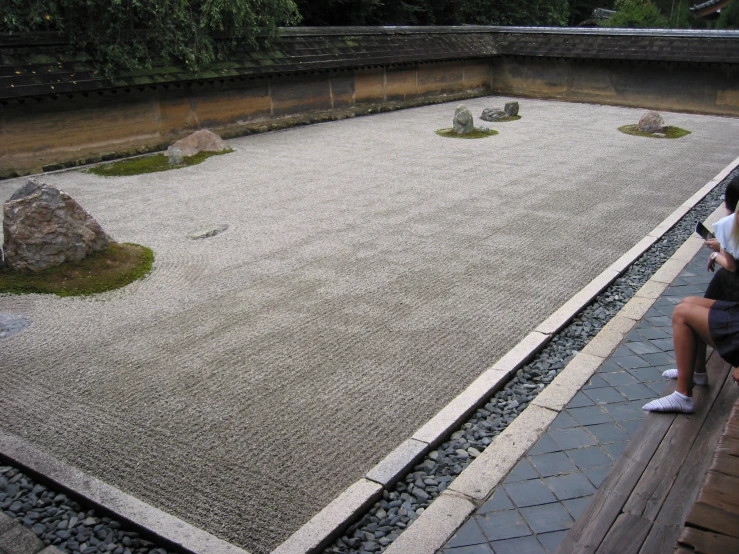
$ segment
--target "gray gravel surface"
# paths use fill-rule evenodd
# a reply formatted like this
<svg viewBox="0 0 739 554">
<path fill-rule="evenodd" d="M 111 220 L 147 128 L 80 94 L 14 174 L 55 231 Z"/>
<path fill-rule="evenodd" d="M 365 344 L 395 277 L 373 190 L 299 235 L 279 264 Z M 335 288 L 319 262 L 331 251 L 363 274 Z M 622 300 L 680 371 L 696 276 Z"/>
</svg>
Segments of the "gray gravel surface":
<svg viewBox="0 0 739 554">
<path fill-rule="evenodd" d="M 635 243 L 736 156 L 739 119 L 665 113 L 665 122 L 694 131 L 682 140 L 656 140 L 622 135 L 615 128 L 638 120 L 642 110 L 521 99 L 521 120 L 496 126 L 499 136 L 471 141 L 444 139 L 432 131 L 450 126 L 455 105 L 438 105 L 230 140 L 235 152 L 190 168 L 144 176 L 106 179 L 74 171 L 45 176 L 80 202 L 115 239 L 152 246 L 157 260 L 149 278 L 95 298 L 0 297 L 0 312 L 20 315 L 33 323 L 27 329 L 2 340 L 0 427 L 90 474 L 214 534 L 256 553 L 270 551 L 417 429 L 521 338 Z M 194 241 L 188 235 L 221 223 L 230 227 L 215 237 Z M 508 99 L 491 98 L 467 101 L 474 114 Z M 0 200 L 4 201 L 21 182 L 0 182 Z"/>
</svg>

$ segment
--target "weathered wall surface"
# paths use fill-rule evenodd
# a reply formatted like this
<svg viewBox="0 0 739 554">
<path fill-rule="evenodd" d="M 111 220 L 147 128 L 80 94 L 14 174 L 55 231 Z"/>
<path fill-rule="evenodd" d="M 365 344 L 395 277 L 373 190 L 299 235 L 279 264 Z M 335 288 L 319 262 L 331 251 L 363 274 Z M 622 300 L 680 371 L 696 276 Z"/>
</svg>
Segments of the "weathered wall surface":
<svg viewBox="0 0 739 554">
<path fill-rule="evenodd" d="M 386 67 L 267 78 L 225 79 L 220 81 L 160 86 L 153 90 L 149 88 L 93 92 L 81 95 L 46 97 L 0 105 L 2 148 L 0 155 L 0 177 L 60 168 L 64 165 L 79 165 L 163 148 L 190 131 L 200 128 L 211 128 L 228 137 L 272 128 L 364 113 L 372 109 L 410 105 L 420 101 L 453 99 L 460 96 L 489 94 L 492 88 L 490 63 L 460 61 L 399 67 Z"/>
<path fill-rule="evenodd" d="M 637 107 L 646 107 L 663 110 L 725 115 L 739 117 L 739 66 L 728 64 L 693 64 L 641 61 L 630 62 L 616 61 L 501 57 L 491 62 L 493 89 L 496 94 L 546 98 Z"/>
</svg>

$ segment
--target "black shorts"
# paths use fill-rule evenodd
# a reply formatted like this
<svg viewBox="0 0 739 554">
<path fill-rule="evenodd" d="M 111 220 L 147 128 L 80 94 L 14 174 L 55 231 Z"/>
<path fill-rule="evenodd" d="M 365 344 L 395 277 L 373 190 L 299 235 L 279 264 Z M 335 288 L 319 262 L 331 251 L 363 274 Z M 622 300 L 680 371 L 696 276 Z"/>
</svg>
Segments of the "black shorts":
<svg viewBox="0 0 739 554">
<path fill-rule="evenodd" d="M 718 352 L 722 358 L 735 367 L 739 367 L 739 303 L 716 300 L 709 311 L 709 332 Z"/>
</svg>

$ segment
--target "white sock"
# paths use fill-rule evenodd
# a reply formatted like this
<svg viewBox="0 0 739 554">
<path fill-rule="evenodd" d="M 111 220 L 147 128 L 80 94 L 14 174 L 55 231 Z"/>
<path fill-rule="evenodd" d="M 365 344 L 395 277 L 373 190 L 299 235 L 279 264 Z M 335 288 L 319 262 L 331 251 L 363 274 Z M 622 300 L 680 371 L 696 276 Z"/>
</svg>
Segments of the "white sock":
<svg viewBox="0 0 739 554">
<path fill-rule="evenodd" d="M 657 412 L 672 412 L 693 413 L 695 410 L 695 406 L 694 399 L 676 391 L 667 396 L 653 400 L 642 407 L 643 410 Z"/>
<path fill-rule="evenodd" d="M 707 385 L 707 375 L 705 372 L 703 373 L 694 372 L 693 376 L 693 380 L 694 384 L 699 385 Z M 677 379 L 678 375 L 678 369 L 668 369 L 663 372 L 661 376 L 672 379 Z"/>
</svg>

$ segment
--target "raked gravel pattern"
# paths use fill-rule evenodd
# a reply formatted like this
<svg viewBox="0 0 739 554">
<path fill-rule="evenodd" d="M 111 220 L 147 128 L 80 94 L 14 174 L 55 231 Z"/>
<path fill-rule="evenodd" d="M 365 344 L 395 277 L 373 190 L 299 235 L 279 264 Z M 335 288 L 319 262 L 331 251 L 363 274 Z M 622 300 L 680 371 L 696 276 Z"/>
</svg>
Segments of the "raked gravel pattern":
<svg viewBox="0 0 739 554">
<path fill-rule="evenodd" d="M 495 126 L 500 135 L 468 142 L 441 138 L 433 131 L 450 125 L 455 105 L 437 105 L 229 140 L 234 152 L 189 168 L 137 177 L 105 178 L 73 171 L 43 176 L 75 197 L 115 239 L 147 245 L 155 250 L 155 269 L 145 280 L 95 298 L 0 297 L 0 313 L 25 317 L 32 325 L 2 340 L 0 428 L 101 480 L 256 554 L 269 552 L 420 427 L 505 352 L 628 249 L 737 156 L 739 119 L 664 113 L 666 122 L 693 131 L 680 140 L 656 140 L 619 134 L 618 126 L 637 121 L 644 110 L 520 99 L 522 120 Z M 229 230 L 203 241 L 188 238 L 192 232 L 225 223 Z M 483 98 L 465 102 L 475 114 L 509 99 Z M 1 202 L 23 181 L 0 181 Z"/>
<path fill-rule="evenodd" d="M 738 168 L 718 185 L 657 242 L 656 242 L 617 279 L 599 295 L 547 344 L 530 363 L 518 370 L 513 378 L 443 443 L 394 486 L 394 490 L 383 492 L 383 497 L 357 522 L 348 528 L 346 533 L 325 550 L 323 554 L 366 554 L 384 551 L 448 486 L 529 404 L 634 295 L 692 234 L 698 221 L 703 221 L 722 204 L 721 196 L 729 179 L 739 174 Z"/>
</svg>

